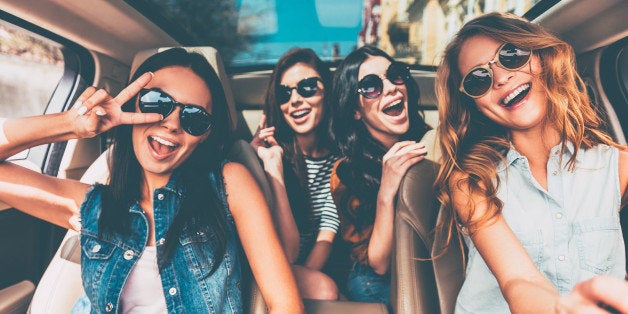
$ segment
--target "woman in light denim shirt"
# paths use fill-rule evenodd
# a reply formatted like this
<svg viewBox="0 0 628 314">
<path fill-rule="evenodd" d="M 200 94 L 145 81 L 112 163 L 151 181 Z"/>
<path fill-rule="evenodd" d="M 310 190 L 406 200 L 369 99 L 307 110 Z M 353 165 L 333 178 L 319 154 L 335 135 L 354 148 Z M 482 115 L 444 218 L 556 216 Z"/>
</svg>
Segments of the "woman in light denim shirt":
<svg viewBox="0 0 628 314">
<path fill-rule="evenodd" d="M 567 295 L 577 283 L 603 274 L 623 279 L 625 272 L 624 244 L 619 221 L 619 210 L 626 202 L 628 179 L 628 151 L 599 129 L 600 120 L 591 104 L 583 83 L 574 67 L 574 55 L 571 47 L 536 25 L 510 14 L 493 13 L 476 18 L 465 25 L 447 47 L 437 73 L 436 91 L 438 96 L 440 119 L 439 133 L 443 157 L 437 184 L 445 210 L 451 211 L 451 220 L 443 225 L 447 228 L 459 228 L 469 248 L 466 278 L 457 300 L 456 313 L 499 313 L 524 311 L 538 313 L 546 313 L 562 309 L 559 295 Z M 598 307 L 593 301 L 589 306 Z"/>
<path fill-rule="evenodd" d="M 0 164 L 0 200 L 25 212 L 64 227 L 81 229 L 81 261 L 83 284 L 86 294 L 73 309 L 78 312 L 123 312 L 136 311 L 155 312 L 242 313 L 243 307 L 240 286 L 240 243 L 250 261 L 252 270 L 271 312 L 291 313 L 303 311 L 294 279 L 273 227 L 272 220 L 262 194 L 252 177 L 242 165 L 225 162 L 223 150 L 229 137 L 227 106 L 220 81 L 205 57 L 179 48 L 165 51 L 150 57 L 138 68 L 130 85 L 114 98 L 105 91 L 90 87 L 82 93 L 73 109 L 59 114 L 4 120 L 0 126 L 0 160 L 33 146 L 76 138 L 92 137 L 111 129 L 114 143 L 110 166 L 110 184 L 90 186 L 76 181 L 49 177 L 6 162 Z"/>
</svg>

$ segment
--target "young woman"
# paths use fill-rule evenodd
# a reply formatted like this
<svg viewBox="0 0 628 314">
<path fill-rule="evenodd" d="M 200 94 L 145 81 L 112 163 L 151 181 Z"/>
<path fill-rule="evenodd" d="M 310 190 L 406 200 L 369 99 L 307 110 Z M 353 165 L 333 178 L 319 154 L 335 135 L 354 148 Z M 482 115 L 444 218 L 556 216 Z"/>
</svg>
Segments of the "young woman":
<svg viewBox="0 0 628 314">
<path fill-rule="evenodd" d="M 72 110 L 52 115 L 3 120 L 0 135 L 0 159 L 4 160 L 19 151 L 41 144 L 94 136 L 114 128 L 109 184 L 91 186 L 75 181 L 45 176 L 7 162 L 0 163 L 0 200 L 27 213 L 67 228 L 81 229 L 81 264 L 83 284 L 86 294 L 75 306 L 74 311 L 115 312 L 197 312 L 240 313 L 243 309 L 240 287 L 241 273 L 238 241 L 242 245 L 263 295 L 272 312 L 290 313 L 303 311 L 295 283 L 275 232 L 269 211 L 254 180 L 244 167 L 224 160 L 224 149 L 228 135 L 226 100 L 219 79 L 204 57 L 178 49 L 171 49 L 148 58 L 137 70 L 130 85 L 113 99 L 106 91 L 90 87 L 81 94 Z"/>
<path fill-rule="evenodd" d="M 614 143 L 608 135 L 599 130 L 600 120 L 591 104 L 583 82 L 574 68 L 574 54 L 571 47 L 536 25 L 512 15 L 493 13 L 472 20 L 463 27 L 448 46 L 437 74 L 437 91 L 440 115 L 440 137 L 443 160 L 437 183 L 444 208 L 452 212 L 448 227 L 458 226 L 469 248 L 465 282 L 458 297 L 456 311 L 462 313 L 502 313 L 507 311 L 545 313 L 552 311 L 560 295 L 568 293 L 579 282 L 601 274 L 623 278 L 625 273 L 624 243 L 619 220 L 619 209 L 626 204 L 628 180 L 628 149 Z"/>
<path fill-rule="evenodd" d="M 263 118 L 251 144 L 256 150 L 270 179 L 276 203 L 276 219 L 280 238 L 289 260 L 293 265 L 293 270 L 303 298 L 335 300 L 338 298 L 337 288 L 333 280 L 321 271 L 327 261 L 331 250 L 331 246 L 339 227 L 338 215 L 329 190 L 329 178 L 333 164 L 338 158 L 328 132 L 330 117 L 329 103 L 331 86 L 331 74 L 328 68 L 311 49 L 303 49 L 298 48 L 289 51 L 280 58 L 273 72 L 267 91 Z"/>
<path fill-rule="evenodd" d="M 411 77 L 407 66 L 394 60 L 384 52 L 376 48 L 365 46 L 349 54 L 338 67 L 334 79 L 333 92 L 336 103 L 332 117 L 332 132 L 345 158 L 338 161 L 332 170 L 331 184 L 332 194 L 340 215 L 342 238 L 350 247 L 350 262 L 352 266 L 346 282 L 346 295 L 349 300 L 368 302 L 381 302 L 389 304 L 390 282 L 389 268 L 393 238 L 394 201 L 401 179 L 409 167 L 423 159 L 427 152 L 424 144 L 419 142 L 428 128 L 419 114 L 418 102 L 419 98 L 418 86 Z"/>
</svg>

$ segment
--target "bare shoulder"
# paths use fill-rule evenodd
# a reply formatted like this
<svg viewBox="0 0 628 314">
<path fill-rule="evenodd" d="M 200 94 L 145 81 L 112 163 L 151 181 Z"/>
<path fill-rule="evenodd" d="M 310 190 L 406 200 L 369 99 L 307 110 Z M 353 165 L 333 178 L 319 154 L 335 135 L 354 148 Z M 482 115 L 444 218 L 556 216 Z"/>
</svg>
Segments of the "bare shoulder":
<svg viewBox="0 0 628 314">
<path fill-rule="evenodd" d="M 223 175 L 224 179 L 228 182 L 237 182 L 241 179 L 247 180 L 247 178 L 251 178 L 251 174 L 245 166 L 239 163 L 235 162 L 229 162 L 224 165 L 223 170 Z"/>
</svg>

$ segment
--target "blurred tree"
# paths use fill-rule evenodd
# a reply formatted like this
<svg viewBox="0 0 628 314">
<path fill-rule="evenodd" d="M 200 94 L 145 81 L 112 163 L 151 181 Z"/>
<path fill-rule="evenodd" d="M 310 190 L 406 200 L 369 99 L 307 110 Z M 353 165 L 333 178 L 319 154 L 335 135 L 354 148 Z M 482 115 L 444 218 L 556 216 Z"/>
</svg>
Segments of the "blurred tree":
<svg viewBox="0 0 628 314">
<path fill-rule="evenodd" d="M 183 45 L 201 45 L 212 46 L 219 50 L 226 64 L 229 64 L 237 53 L 248 50 L 249 45 L 254 41 L 254 37 L 242 31 L 238 32 L 238 10 L 236 0 L 207 0 L 203 1 L 195 0 L 127 0 L 127 2 L 167 32 Z"/>
</svg>

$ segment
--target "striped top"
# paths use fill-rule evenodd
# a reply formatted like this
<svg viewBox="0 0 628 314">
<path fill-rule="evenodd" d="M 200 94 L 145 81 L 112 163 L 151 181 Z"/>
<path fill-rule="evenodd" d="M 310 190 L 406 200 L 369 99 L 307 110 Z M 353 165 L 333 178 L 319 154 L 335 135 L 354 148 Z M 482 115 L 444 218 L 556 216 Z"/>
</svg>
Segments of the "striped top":
<svg viewBox="0 0 628 314">
<path fill-rule="evenodd" d="M 333 166 L 338 157 L 332 154 L 330 154 L 324 157 L 316 158 L 308 156 L 304 156 L 307 171 L 308 191 L 310 198 L 310 202 L 312 218 L 316 225 L 313 229 L 313 233 L 305 232 L 300 234 L 300 242 L 299 255 L 297 259 L 297 264 L 304 263 L 309 255 L 316 241 L 318 234 L 321 230 L 329 230 L 336 233 L 338 232 L 340 223 L 336 207 L 330 192 L 330 177 Z"/>
</svg>

